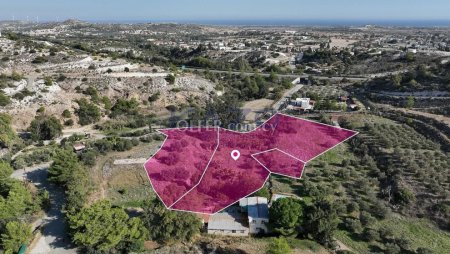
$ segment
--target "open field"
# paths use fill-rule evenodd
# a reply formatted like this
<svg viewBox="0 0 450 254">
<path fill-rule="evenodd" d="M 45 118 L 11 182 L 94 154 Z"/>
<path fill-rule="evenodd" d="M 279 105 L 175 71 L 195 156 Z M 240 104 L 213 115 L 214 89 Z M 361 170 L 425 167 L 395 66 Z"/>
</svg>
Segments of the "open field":
<svg viewBox="0 0 450 254">
<path fill-rule="evenodd" d="M 411 242 L 411 248 L 414 249 L 421 247 L 433 250 L 433 253 L 447 253 L 450 248 L 450 235 L 446 232 L 440 230 L 425 219 L 411 219 L 399 216 L 395 216 L 395 217 L 381 221 L 373 225 L 373 229 L 378 230 L 382 228 L 387 228 L 393 231 L 394 235 L 398 237 L 403 236 Z M 336 238 L 343 242 L 345 244 L 352 250 L 357 253 L 368 253 L 378 249 L 379 250 L 383 248 L 382 245 L 375 243 L 370 243 L 359 239 L 347 231 L 341 230 L 337 232 Z"/>
</svg>

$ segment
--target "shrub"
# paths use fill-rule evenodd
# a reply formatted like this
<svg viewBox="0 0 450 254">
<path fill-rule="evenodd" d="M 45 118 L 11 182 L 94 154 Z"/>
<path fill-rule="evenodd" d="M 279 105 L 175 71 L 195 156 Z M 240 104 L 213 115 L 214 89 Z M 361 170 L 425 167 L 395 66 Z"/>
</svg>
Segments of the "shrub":
<svg viewBox="0 0 450 254">
<path fill-rule="evenodd" d="M 174 84 L 175 82 L 175 76 L 171 74 L 170 74 L 166 76 L 165 80 L 170 84 Z"/>
<path fill-rule="evenodd" d="M 6 95 L 1 92 L 0 93 L 0 106 L 4 107 L 5 106 L 9 105 L 11 102 L 11 101 L 10 97 Z"/>
<path fill-rule="evenodd" d="M 45 107 L 41 106 L 41 108 L 40 106 L 36 112 L 41 114 L 42 113 L 46 112 L 45 111 Z"/>
<path fill-rule="evenodd" d="M 359 220 L 355 219 L 347 218 L 344 220 L 344 224 L 345 226 L 350 232 L 355 233 L 360 233 L 362 230 L 363 229 L 361 224 Z"/>
<path fill-rule="evenodd" d="M 365 228 L 361 236 L 362 236 L 362 238 L 369 242 L 378 241 L 380 240 L 380 234 L 376 230 L 369 228 Z"/>
<path fill-rule="evenodd" d="M 44 77 L 44 84 L 47 86 L 51 86 L 53 85 L 53 81 L 52 78 L 47 76 L 48 77 Z"/>
<path fill-rule="evenodd" d="M 71 118 L 72 116 L 71 112 L 67 109 L 65 109 L 62 114 L 63 117 L 66 118 Z"/>
<path fill-rule="evenodd" d="M 288 243 L 285 238 L 281 237 L 279 238 L 273 238 L 268 247 L 267 254 L 287 254 L 292 253 L 292 251 Z"/>
<path fill-rule="evenodd" d="M 74 121 L 71 119 L 69 119 L 65 121 L 64 124 L 66 126 L 73 126 L 74 125 Z"/>
<path fill-rule="evenodd" d="M 360 213 L 360 220 L 363 225 L 366 226 L 374 224 L 376 221 L 376 219 L 371 216 L 368 212 L 367 212 L 364 211 Z"/>
<path fill-rule="evenodd" d="M 37 56 L 32 62 L 34 64 L 39 64 L 43 63 L 48 62 L 48 59 L 45 57 L 41 56 Z"/>
</svg>

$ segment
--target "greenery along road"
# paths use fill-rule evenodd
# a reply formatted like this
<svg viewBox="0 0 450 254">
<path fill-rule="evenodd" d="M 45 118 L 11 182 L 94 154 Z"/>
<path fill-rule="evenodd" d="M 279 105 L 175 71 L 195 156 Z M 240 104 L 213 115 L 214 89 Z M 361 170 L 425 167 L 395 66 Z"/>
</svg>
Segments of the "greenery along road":
<svg viewBox="0 0 450 254">
<path fill-rule="evenodd" d="M 64 202 L 65 204 L 64 190 L 47 181 L 47 170 L 51 164 L 49 163 L 38 166 L 17 170 L 10 176 L 19 180 L 26 180 L 36 185 L 39 189 L 46 190 L 50 193 L 50 201 L 51 203 L 50 208 L 43 219 L 42 228 L 42 235 L 31 248 L 28 253 L 33 254 L 75 254 L 76 250 L 71 245 L 70 239 L 66 233 L 66 225 L 63 213 L 62 213 Z"/>
</svg>

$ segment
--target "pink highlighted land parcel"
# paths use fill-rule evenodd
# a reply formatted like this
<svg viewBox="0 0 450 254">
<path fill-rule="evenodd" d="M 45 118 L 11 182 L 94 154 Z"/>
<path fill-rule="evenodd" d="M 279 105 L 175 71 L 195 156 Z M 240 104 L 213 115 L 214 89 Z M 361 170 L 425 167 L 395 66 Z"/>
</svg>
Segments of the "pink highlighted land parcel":
<svg viewBox="0 0 450 254">
<path fill-rule="evenodd" d="M 145 163 L 145 168 L 153 188 L 166 207 L 170 209 L 209 214 L 213 214 L 218 212 L 262 188 L 267 180 L 271 173 L 296 178 L 300 178 L 307 162 L 311 160 L 357 134 L 356 132 L 281 114 L 277 114 L 254 130 L 246 133 L 232 131 L 221 128 L 209 128 L 205 127 L 195 128 L 165 129 L 159 131 L 168 137 L 159 151 Z"/>
</svg>

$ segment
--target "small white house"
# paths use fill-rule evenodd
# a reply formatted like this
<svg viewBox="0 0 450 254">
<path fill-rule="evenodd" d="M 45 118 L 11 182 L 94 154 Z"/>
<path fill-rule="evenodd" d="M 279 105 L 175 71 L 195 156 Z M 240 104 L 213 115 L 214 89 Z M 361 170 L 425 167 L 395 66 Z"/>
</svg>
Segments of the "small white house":
<svg viewBox="0 0 450 254">
<path fill-rule="evenodd" d="M 269 221 L 268 202 L 267 198 L 261 197 L 249 197 L 240 200 L 239 204 L 243 210 L 247 210 L 248 217 L 249 229 L 250 234 L 254 234 L 267 233 L 269 232 L 268 225 Z"/>
<path fill-rule="evenodd" d="M 294 105 L 300 107 L 304 110 L 310 110 L 314 109 L 314 103 L 309 99 L 311 98 L 296 98 L 295 102 L 294 100 Z"/>
<path fill-rule="evenodd" d="M 409 48 L 408 47 L 407 52 L 410 53 L 416 54 L 417 53 L 417 49 L 413 48 Z"/>
</svg>

